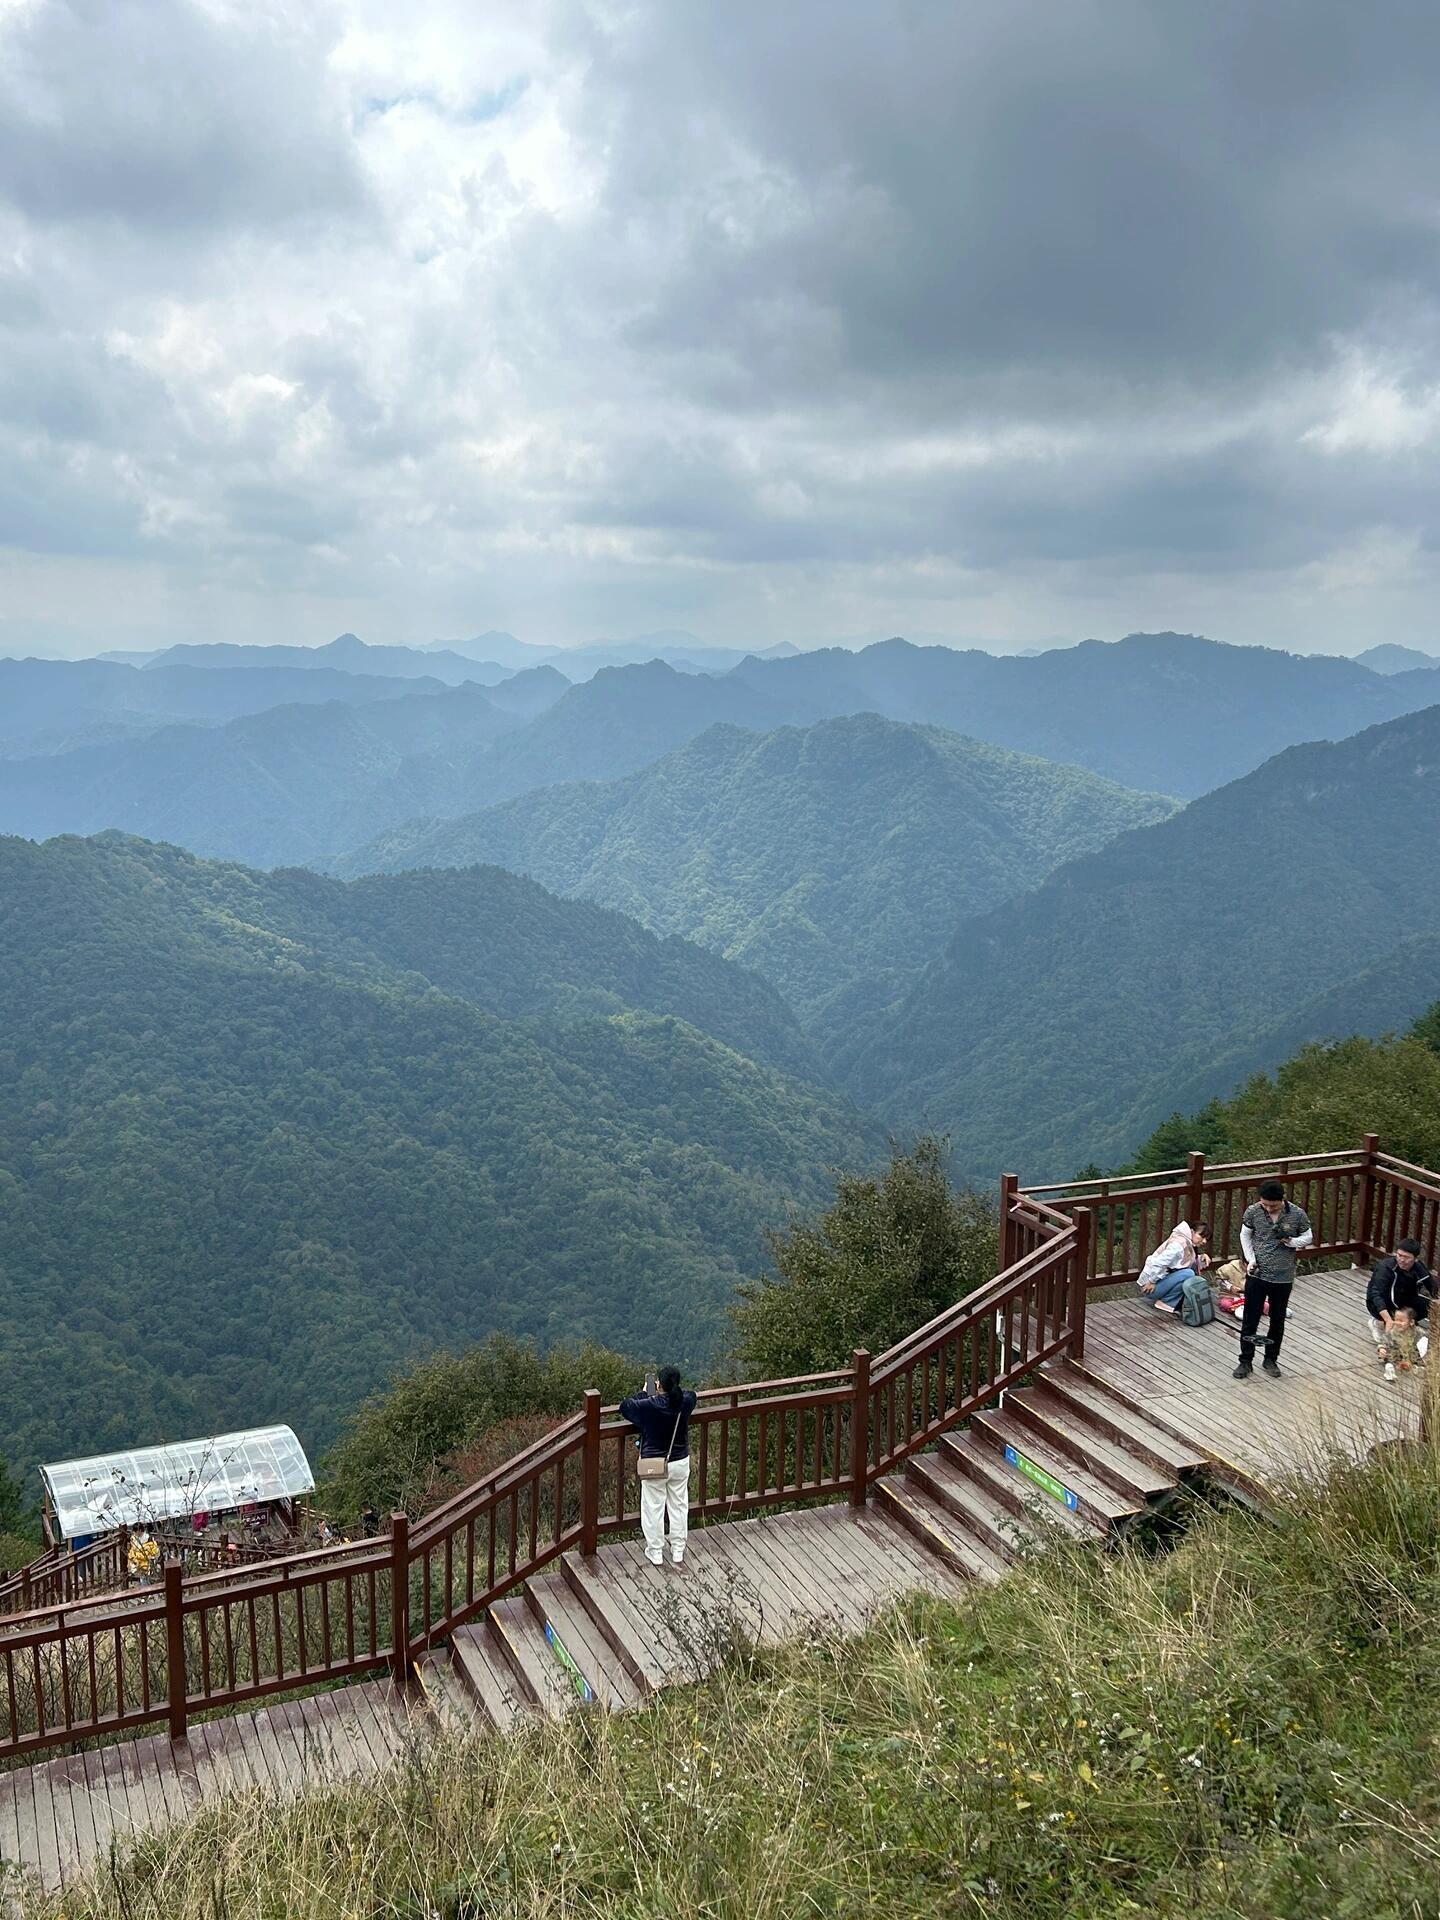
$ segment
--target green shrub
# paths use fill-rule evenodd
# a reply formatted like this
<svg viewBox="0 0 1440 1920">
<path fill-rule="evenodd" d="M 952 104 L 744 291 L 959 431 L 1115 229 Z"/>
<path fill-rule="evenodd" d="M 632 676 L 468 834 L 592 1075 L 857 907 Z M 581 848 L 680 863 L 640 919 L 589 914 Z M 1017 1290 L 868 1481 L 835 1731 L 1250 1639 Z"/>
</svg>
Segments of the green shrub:
<svg viewBox="0 0 1440 1920">
<path fill-rule="evenodd" d="M 371 1501 L 383 1516 L 398 1507 L 416 1515 L 454 1487 L 448 1464 L 454 1455 L 479 1449 L 487 1433 L 501 1424 L 533 1415 L 558 1419 L 579 1410 L 585 1388 L 598 1387 L 607 1403 L 638 1387 L 644 1368 L 599 1346 L 556 1347 L 543 1354 L 530 1344 L 497 1335 L 457 1353 L 440 1352 L 406 1370 L 387 1390 L 363 1403 L 327 1460 L 320 1503 L 346 1525 Z"/>
<path fill-rule="evenodd" d="M 877 1354 L 994 1275 L 997 1261 L 997 1230 L 993 1203 L 975 1193 L 952 1189 L 947 1176 L 947 1149 L 943 1142 L 927 1135 L 908 1154 L 892 1145 L 890 1167 L 878 1177 L 844 1173 L 837 1181 L 835 1205 L 812 1221 L 796 1221 L 768 1236 L 778 1274 L 742 1286 L 731 1319 L 735 1365 L 752 1379 L 775 1378 L 843 1366 L 858 1346 Z"/>
</svg>

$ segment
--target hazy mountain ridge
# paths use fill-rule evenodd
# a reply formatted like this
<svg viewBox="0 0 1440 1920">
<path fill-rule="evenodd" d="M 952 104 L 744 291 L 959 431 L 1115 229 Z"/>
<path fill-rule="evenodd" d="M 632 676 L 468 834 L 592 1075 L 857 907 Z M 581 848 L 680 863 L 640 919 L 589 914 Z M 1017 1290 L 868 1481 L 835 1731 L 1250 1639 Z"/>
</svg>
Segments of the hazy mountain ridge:
<svg viewBox="0 0 1440 1920">
<path fill-rule="evenodd" d="M 913 979 L 958 919 L 1035 884 L 1060 861 L 1099 845 L 1124 828 L 1169 816 L 1176 803 L 936 729 L 911 726 L 866 714 L 758 735 L 722 724 L 622 781 L 546 787 L 472 816 L 397 830 L 335 866 L 345 874 L 496 861 L 571 896 L 601 900 L 662 931 L 682 934 L 764 973 L 819 1032 L 833 1003 L 885 1005 Z"/>
<path fill-rule="evenodd" d="M 863 712 L 946 729 L 1099 774 L 1134 789 L 1191 796 L 1247 770 L 1300 738 L 1348 734 L 1359 724 L 1424 707 L 1440 695 L 1440 671 L 1378 676 L 1352 662 L 1232 648 L 1186 636 L 1138 636 L 1110 646 L 1092 642 L 1023 660 L 886 642 L 855 654 L 836 651 L 746 662 L 724 676 L 683 673 L 661 662 L 604 669 L 577 686 L 558 686 L 559 670 L 545 665 L 520 688 L 490 698 L 473 685 L 427 696 L 408 692 L 343 719 L 327 704 L 298 719 L 292 706 L 198 737 L 163 729 L 143 739 L 0 766 L 0 830 L 43 836 L 116 827 L 261 865 L 335 858 L 420 815 L 453 818 L 559 782 L 623 778 L 721 722 L 760 732 Z"/>
<path fill-rule="evenodd" d="M 348 672 L 330 666 L 303 671 L 275 665 L 237 667 L 223 674 L 192 666 L 141 668 L 99 661 L 67 662 L 0 660 L 0 758 L 56 754 L 104 740 L 108 732 L 125 737 L 183 724 L 221 725 L 231 720 L 286 704 L 336 702 L 361 705 L 415 693 L 443 691 L 443 683 L 434 677 L 409 680 Z"/>
<path fill-rule="evenodd" d="M 1196 636 L 1152 633 L 1109 643 L 1091 641 L 1027 658 L 914 646 L 896 639 L 854 654 L 824 651 L 771 662 L 747 661 L 734 673 L 759 693 L 790 706 L 798 722 L 861 710 L 943 727 L 1061 763 L 1080 765 L 1127 786 L 1191 798 L 1241 776 L 1289 745 L 1312 739 L 1335 738 L 1440 700 L 1440 673 L 1390 680 L 1346 659 L 1295 655 L 1259 647 L 1232 647 Z"/>
<path fill-rule="evenodd" d="M 171 727 L 137 740 L 0 765 L 0 830 L 41 838 L 113 828 L 188 846 L 201 854 L 264 866 L 321 861 L 418 815 L 453 816 L 562 779 L 613 778 L 635 770 L 723 718 L 762 730 L 780 724 L 786 714 L 739 682 L 685 674 L 656 663 L 605 670 L 581 685 L 566 688 L 558 671 L 544 666 L 508 695 L 470 686 L 425 695 L 409 692 L 358 711 L 335 704 L 273 708 L 214 731 Z"/>
<path fill-rule="evenodd" d="M 482 661 L 442 648 L 418 649 L 406 646 L 371 645 L 348 632 L 319 647 L 274 644 L 180 643 L 147 659 L 143 671 L 152 672 L 180 664 L 210 671 L 227 671 L 239 668 L 284 666 L 301 671 L 334 668 L 375 675 L 436 680 L 455 687 L 468 683 L 489 684 L 506 678 L 512 669 L 494 661 Z"/>
</svg>

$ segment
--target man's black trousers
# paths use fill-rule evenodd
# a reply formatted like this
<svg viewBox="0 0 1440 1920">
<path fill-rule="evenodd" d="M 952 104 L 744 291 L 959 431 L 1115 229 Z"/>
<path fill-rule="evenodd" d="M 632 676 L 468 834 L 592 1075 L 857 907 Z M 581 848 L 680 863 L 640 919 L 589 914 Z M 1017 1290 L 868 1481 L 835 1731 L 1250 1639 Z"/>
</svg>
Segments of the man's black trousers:
<svg viewBox="0 0 1440 1920">
<path fill-rule="evenodd" d="M 1283 1341 L 1292 1283 L 1276 1284 L 1258 1276 L 1246 1278 L 1240 1342 L 1241 1359 L 1244 1364 L 1252 1364 L 1260 1317 L 1267 1298 L 1269 1302 L 1269 1324 L 1265 1347 L 1266 1359 L 1277 1360 Z"/>
</svg>

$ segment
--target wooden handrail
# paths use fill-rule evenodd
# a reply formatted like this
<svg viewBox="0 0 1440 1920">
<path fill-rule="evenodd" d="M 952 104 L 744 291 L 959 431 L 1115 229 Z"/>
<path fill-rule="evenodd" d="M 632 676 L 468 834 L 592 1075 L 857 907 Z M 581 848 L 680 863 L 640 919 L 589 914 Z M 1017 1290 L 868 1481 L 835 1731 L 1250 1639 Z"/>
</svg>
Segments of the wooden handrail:
<svg viewBox="0 0 1440 1920">
<path fill-rule="evenodd" d="M 389 1534 L 187 1575 L 172 1563 L 160 1585 L 88 1599 L 81 1592 L 0 1619 L 0 1759 L 165 1720 L 182 1735 L 187 1715 L 371 1672 L 387 1664 L 404 1677 L 418 1652 L 569 1548 L 593 1552 L 600 1536 L 633 1524 L 635 1487 L 626 1471 L 630 1425 L 590 1393 L 585 1406 L 413 1525 L 397 1513 Z M 1232 1229 L 1241 1188 L 1271 1169 L 1308 1187 L 1335 1250 L 1416 1223 L 1428 1246 L 1440 1231 L 1440 1176 L 1378 1151 L 1372 1135 L 1362 1150 L 1208 1166 L 1198 1154 L 1173 1173 L 1024 1190 L 1008 1175 L 1004 1247 L 1029 1250 L 877 1357 L 825 1372 L 700 1389 L 692 1422 L 701 1463 L 697 1516 L 713 1518 L 781 1502 L 866 1498 L 869 1483 L 1056 1354 L 1083 1350 L 1086 1285 L 1106 1285 L 1131 1262 L 1136 1238 L 1211 1194 L 1220 1230 Z M 64 1579 L 111 1549 L 100 1541 L 84 1556 L 47 1558 L 28 1572 L 37 1584 Z M 103 1698 L 95 1686 L 114 1647 L 113 1684 Z M 0 1601 L 24 1585 L 23 1574 L 0 1586 Z"/>
<path fill-rule="evenodd" d="M 447 1526 L 481 1508 L 493 1493 L 504 1491 L 519 1469 L 534 1464 L 535 1458 L 543 1453 L 549 1457 L 573 1439 L 583 1426 L 584 1412 L 568 1418 L 515 1455 L 426 1515 L 411 1534 L 412 1545 L 419 1547 L 427 1539 L 435 1537 Z"/>
<path fill-rule="evenodd" d="M 1440 1194 L 1440 1178 L 1430 1170 L 1399 1158 L 1378 1151 L 1375 1157 L 1377 1170 L 1384 1172 L 1394 1170 L 1416 1177 L 1420 1180 L 1431 1185 L 1436 1194 Z"/>
</svg>

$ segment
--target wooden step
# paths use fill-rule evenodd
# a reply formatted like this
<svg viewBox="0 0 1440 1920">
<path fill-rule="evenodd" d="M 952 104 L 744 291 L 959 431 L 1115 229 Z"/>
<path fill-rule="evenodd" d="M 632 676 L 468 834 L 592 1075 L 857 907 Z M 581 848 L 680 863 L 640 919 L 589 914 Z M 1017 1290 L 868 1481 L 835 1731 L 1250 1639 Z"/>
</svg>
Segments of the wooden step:
<svg viewBox="0 0 1440 1920">
<path fill-rule="evenodd" d="M 1007 1570 L 1005 1561 L 984 1547 L 956 1521 L 939 1502 L 929 1498 L 920 1480 L 899 1472 L 872 1483 L 876 1503 L 949 1568 L 968 1580 L 989 1583 L 1000 1579 Z"/>
<path fill-rule="evenodd" d="M 451 1642 L 454 1672 L 470 1691 L 480 1709 L 500 1732 L 509 1732 L 521 1723 L 536 1716 L 506 1660 L 483 1625 L 466 1625 L 455 1630 Z"/>
<path fill-rule="evenodd" d="M 451 1650 L 444 1647 L 432 1647 L 417 1662 L 416 1675 L 427 1705 L 438 1724 L 450 1731 L 466 1733 L 481 1729 L 493 1732 L 493 1724 L 459 1671 Z"/>
<path fill-rule="evenodd" d="M 557 1718 L 580 1703 L 580 1695 L 568 1671 L 561 1664 L 546 1639 L 542 1625 L 522 1595 L 516 1594 L 493 1604 L 488 1611 L 487 1624 L 494 1641 L 512 1671 L 527 1703 L 546 1718 Z"/>
<path fill-rule="evenodd" d="M 1002 1410 L 986 1409 L 976 1413 L 970 1423 L 970 1434 L 991 1446 L 1002 1458 L 1008 1445 L 1077 1496 L 1079 1512 L 1104 1528 L 1112 1528 L 1143 1510 L 1144 1501 L 1123 1495 L 1046 1443 L 1023 1422 Z M 1052 1496 L 1052 1506 L 1065 1504 Z"/>
<path fill-rule="evenodd" d="M 607 1579 L 598 1556 L 588 1559 L 568 1550 L 561 1557 L 561 1573 L 608 1647 L 643 1694 L 652 1694 L 669 1680 L 669 1672 L 651 1636 L 640 1631 L 623 1600 Z"/>
<path fill-rule="evenodd" d="M 1108 1387 L 1067 1359 L 1049 1365 L 1040 1371 L 1039 1380 L 1127 1452 L 1178 1478 L 1205 1469 L 1207 1456 L 1192 1445 L 1177 1438 L 1144 1414 L 1136 1411 Z"/>
<path fill-rule="evenodd" d="M 980 1480 L 966 1475 L 947 1451 L 939 1450 L 933 1453 L 915 1456 L 907 1463 L 906 1472 L 919 1483 L 928 1497 L 937 1503 L 995 1559 L 1007 1565 L 1040 1543 L 1035 1528 L 992 1495 Z"/>
<path fill-rule="evenodd" d="M 1094 1542 L 1106 1528 L 1085 1513 L 1073 1513 L 1012 1468 L 995 1448 L 968 1431 L 944 1436 L 937 1452 L 1014 1515 L 1042 1533 L 1048 1527 L 1085 1542 Z"/>
<path fill-rule="evenodd" d="M 553 1636 L 552 1649 L 563 1668 L 567 1655 L 587 1686 L 592 1699 L 606 1709 L 619 1710 L 637 1706 L 648 1696 L 645 1689 L 635 1681 L 585 1609 L 561 1571 L 548 1570 L 526 1582 L 525 1599 L 547 1637 Z"/>
<path fill-rule="evenodd" d="M 1178 1483 L 1177 1477 L 1131 1455 L 1071 1405 L 1042 1385 L 1007 1390 L 1001 1409 L 1020 1420 L 1045 1443 L 1093 1474 L 1095 1478 L 1124 1496 L 1145 1503 L 1172 1494 Z"/>
</svg>

